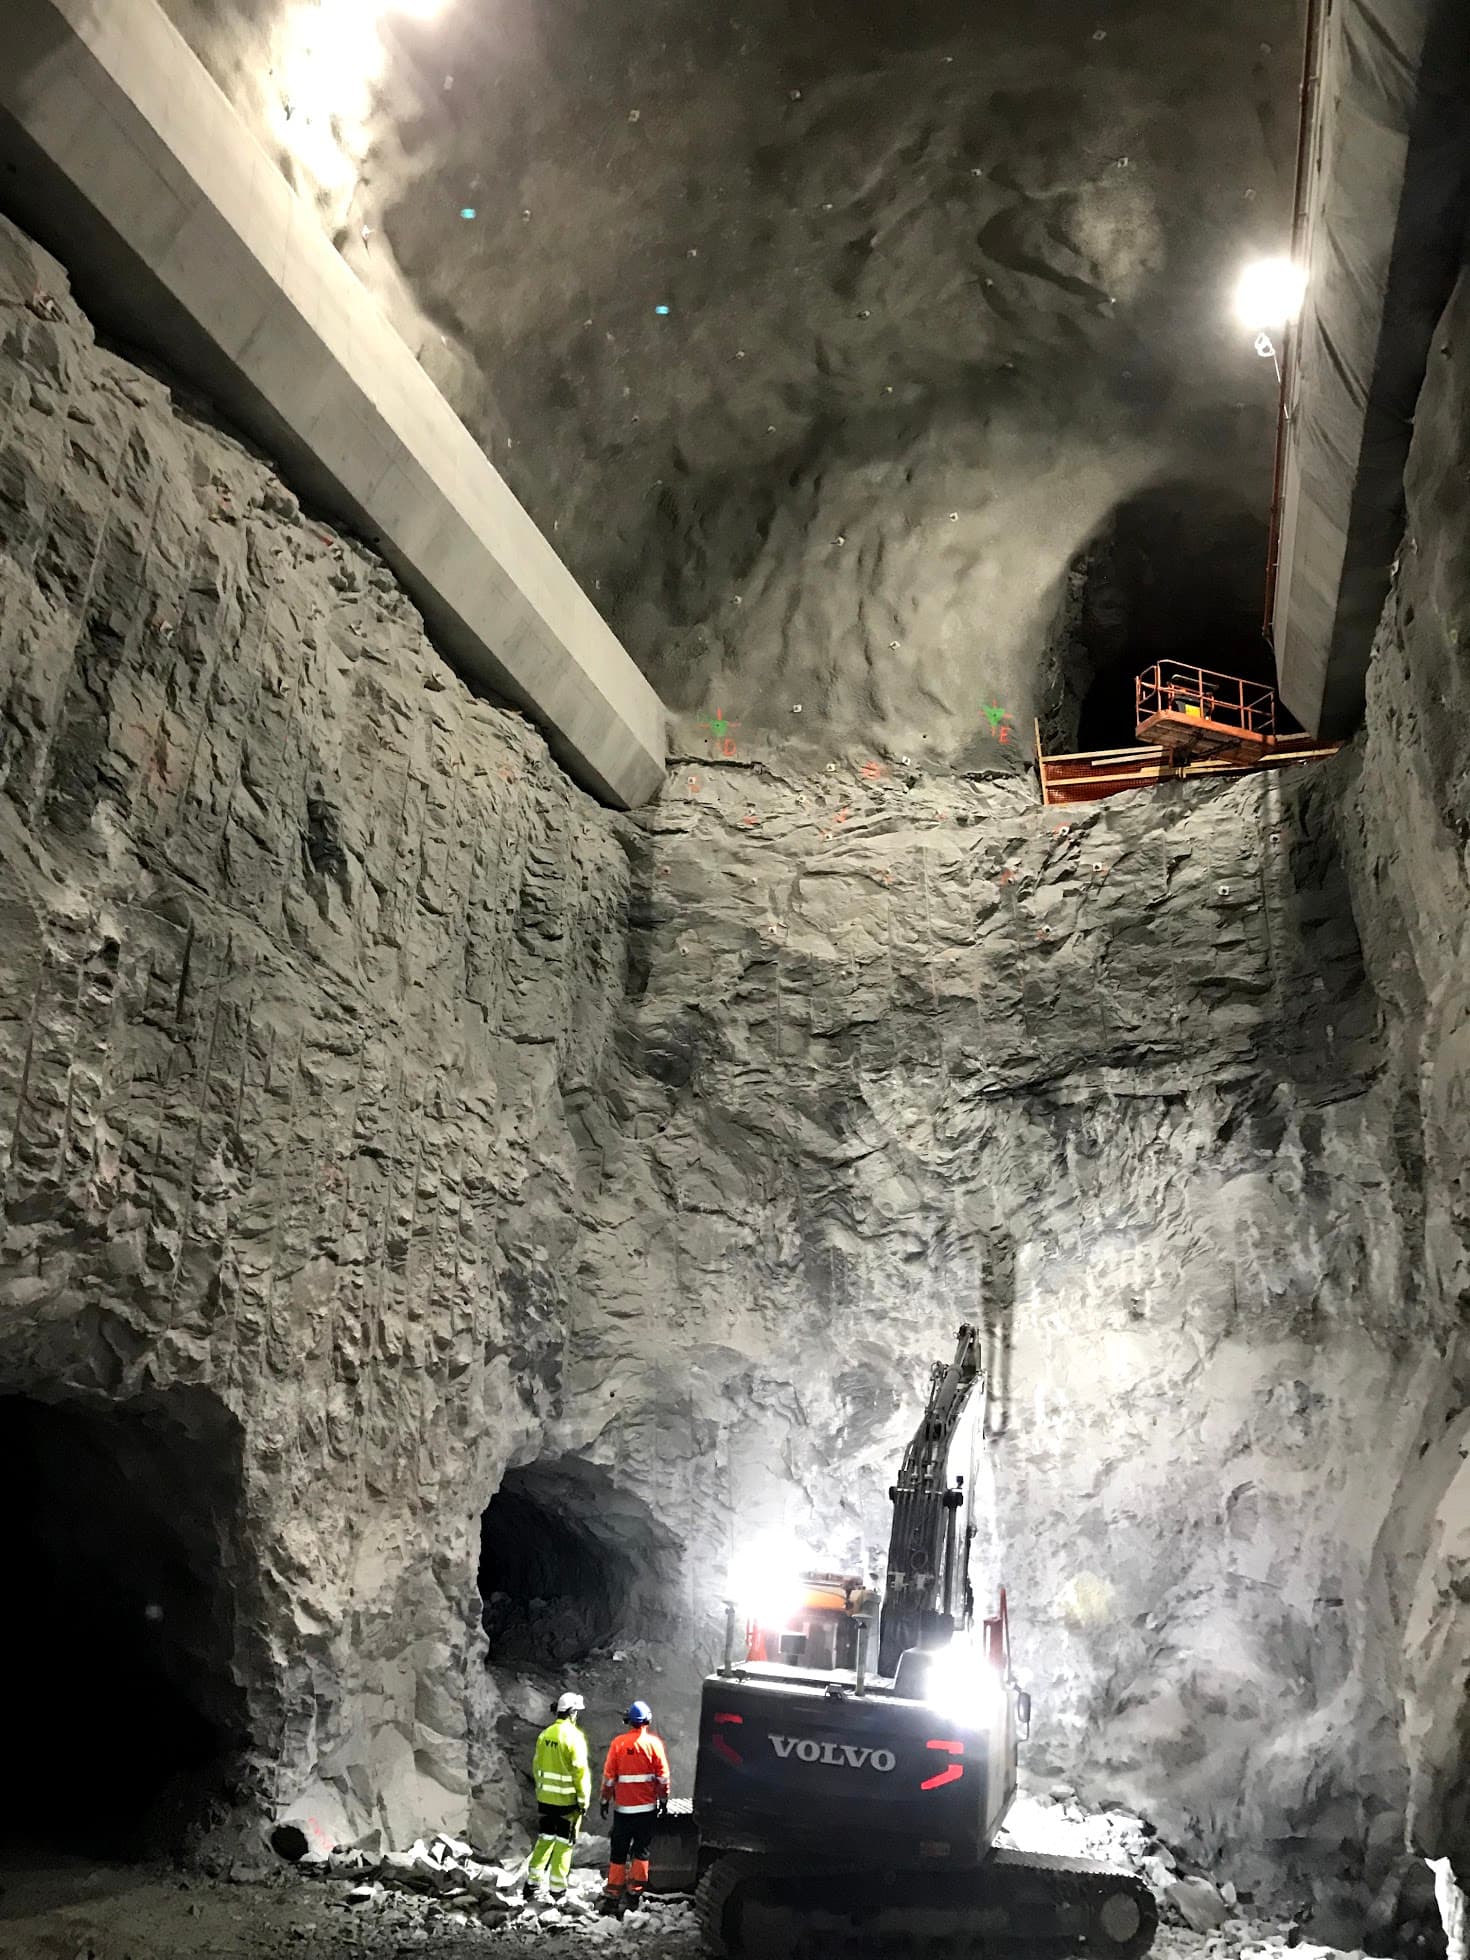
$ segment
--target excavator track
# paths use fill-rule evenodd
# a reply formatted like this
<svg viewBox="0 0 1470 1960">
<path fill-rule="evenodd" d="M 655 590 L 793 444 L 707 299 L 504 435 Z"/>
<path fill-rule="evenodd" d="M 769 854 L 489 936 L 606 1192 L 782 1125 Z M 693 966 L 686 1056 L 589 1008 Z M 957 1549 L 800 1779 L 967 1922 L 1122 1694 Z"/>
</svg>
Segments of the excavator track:
<svg viewBox="0 0 1470 1960">
<path fill-rule="evenodd" d="M 738 1852 L 719 1857 L 704 1871 L 696 1896 L 696 1915 L 707 1948 L 720 1960 L 758 1954 L 762 1960 L 820 1960 L 828 1954 L 935 1956 L 1012 1953 L 1034 1960 L 1082 1952 L 1104 1960 L 1142 1960 L 1157 1931 L 1157 1905 L 1146 1885 L 1130 1873 L 1098 1864 L 1000 1849 L 974 1870 L 959 1872 L 834 1867 L 823 1869 Z"/>
</svg>

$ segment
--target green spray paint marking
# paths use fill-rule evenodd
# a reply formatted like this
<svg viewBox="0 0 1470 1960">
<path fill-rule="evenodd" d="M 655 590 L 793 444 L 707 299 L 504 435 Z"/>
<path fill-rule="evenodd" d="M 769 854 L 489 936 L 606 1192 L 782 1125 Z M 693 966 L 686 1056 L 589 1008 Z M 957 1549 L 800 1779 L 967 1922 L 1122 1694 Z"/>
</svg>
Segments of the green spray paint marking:
<svg viewBox="0 0 1470 1960">
<path fill-rule="evenodd" d="M 723 709 L 717 709 L 712 716 L 703 718 L 701 724 L 707 728 L 711 737 L 720 743 L 720 753 L 727 758 L 735 756 L 736 748 L 731 731 L 736 725 L 725 716 Z"/>
</svg>

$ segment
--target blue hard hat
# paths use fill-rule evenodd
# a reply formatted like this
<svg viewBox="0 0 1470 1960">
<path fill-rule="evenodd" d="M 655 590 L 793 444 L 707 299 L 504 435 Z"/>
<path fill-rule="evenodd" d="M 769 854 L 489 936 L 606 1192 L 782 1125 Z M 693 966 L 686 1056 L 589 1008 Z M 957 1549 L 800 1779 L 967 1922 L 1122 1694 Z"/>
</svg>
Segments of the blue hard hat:
<svg viewBox="0 0 1470 1960">
<path fill-rule="evenodd" d="M 652 1711 L 648 1704 L 640 1699 L 633 1701 L 627 1711 L 625 1719 L 632 1725 L 647 1725 L 652 1723 Z"/>
</svg>

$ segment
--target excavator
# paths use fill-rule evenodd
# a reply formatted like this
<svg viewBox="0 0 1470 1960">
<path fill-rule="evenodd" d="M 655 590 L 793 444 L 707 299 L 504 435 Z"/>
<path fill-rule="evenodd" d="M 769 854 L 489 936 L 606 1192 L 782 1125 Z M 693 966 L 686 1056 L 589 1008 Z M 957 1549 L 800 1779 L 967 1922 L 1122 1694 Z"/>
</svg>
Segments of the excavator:
<svg viewBox="0 0 1470 1960">
<path fill-rule="evenodd" d="M 952 1362 L 933 1366 L 926 1407 L 890 1492 L 893 1515 L 882 1606 L 864 1576 L 822 1571 L 804 1574 L 797 1600 L 746 1616 L 744 1654 L 739 1657 L 740 1602 L 727 1601 L 724 1662 L 703 1684 L 692 1815 L 670 1819 L 654 1851 L 653 1884 L 661 1891 L 693 1887 L 703 1941 L 716 1960 L 845 1952 L 957 1955 L 993 1947 L 1038 1957 L 1083 1951 L 1107 1960 L 1142 1960 L 1157 1930 L 1157 1909 L 1149 1889 L 1128 1871 L 1000 1847 L 995 1840 L 1016 1790 L 1018 1737 L 1029 1727 L 1030 1699 L 1012 1679 L 1006 1595 L 976 1633 L 969 1569 L 973 1527 L 962 1518 L 970 1494 L 948 1475 L 951 1444 L 983 1376 L 978 1330 L 965 1325 Z M 878 1619 L 877 1667 L 869 1671 L 870 1629 Z"/>
</svg>

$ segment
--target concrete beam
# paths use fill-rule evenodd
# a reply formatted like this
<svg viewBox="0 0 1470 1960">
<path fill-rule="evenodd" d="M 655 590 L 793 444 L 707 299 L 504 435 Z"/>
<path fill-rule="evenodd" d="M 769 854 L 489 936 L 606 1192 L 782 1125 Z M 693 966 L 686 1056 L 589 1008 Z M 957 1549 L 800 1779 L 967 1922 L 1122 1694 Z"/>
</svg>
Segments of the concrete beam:
<svg viewBox="0 0 1470 1960">
<path fill-rule="evenodd" d="M 1340 0 L 1325 11 L 1306 209 L 1307 299 L 1289 364 L 1273 633 L 1281 698 L 1306 729 L 1334 740 L 1352 735 L 1361 715 L 1367 666 L 1403 529 L 1403 472 L 1431 339 L 1460 265 L 1470 178 L 1470 121 L 1463 109 L 1470 83 L 1470 11 L 1461 0 Z"/>
<path fill-rule="evenodd" d="M 5 0 L 0 64 L 0 203 L 67 267 L 79 298 L 103 327 L 151 353 L 206 394 L 273 459 L 300 494 L 377 545 L 418 605 L 437 644 L 458 669 L 532 718 L 570 774 L 599 797 L 628 808 L 647 800 L 663 780 L 665 715 L 659 699 L 488 460 L 153 0 Z"/>
</svg>

